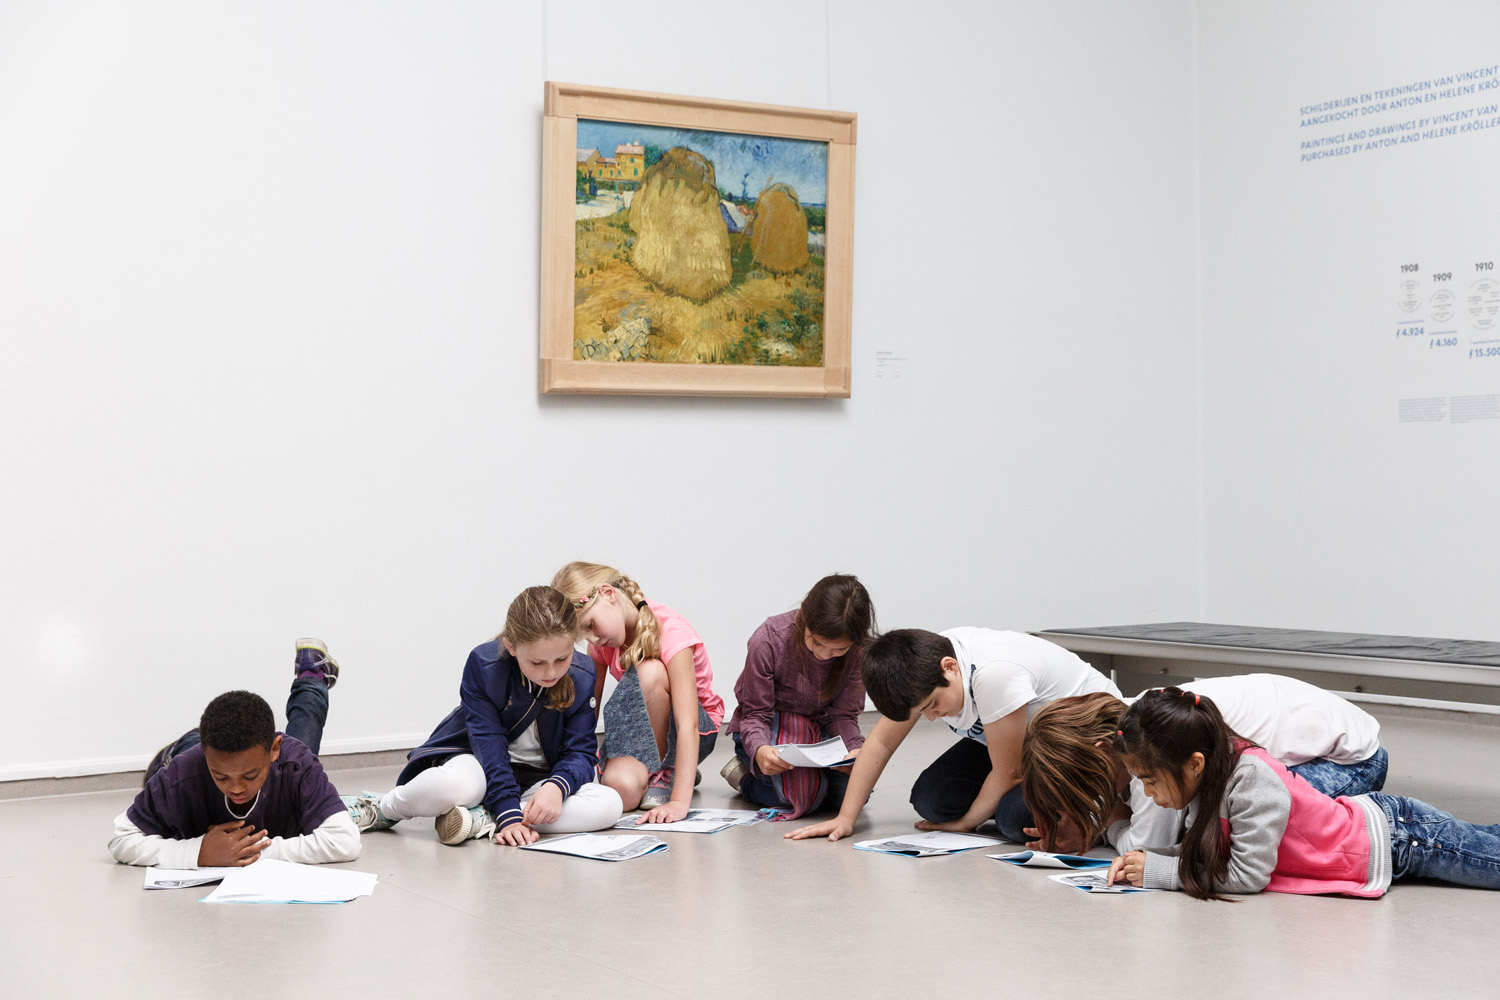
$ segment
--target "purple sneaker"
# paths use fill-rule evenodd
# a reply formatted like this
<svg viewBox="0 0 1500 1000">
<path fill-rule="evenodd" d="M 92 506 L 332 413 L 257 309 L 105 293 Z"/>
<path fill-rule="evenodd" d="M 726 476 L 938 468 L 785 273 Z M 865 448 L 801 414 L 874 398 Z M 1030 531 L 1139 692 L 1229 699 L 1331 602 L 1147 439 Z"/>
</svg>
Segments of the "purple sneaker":
<svg viewBox="0 0 1500 1000">
<path fill-rule="evenodd" d="M 337 681 L 339 674 L 339 665 L 329 654 L 324 641 L 314 638 L 297 639 L 294 669 L 297 678 L 313 677 L 323 680 L 327 688 L 331 689 Z"/>
</svg>

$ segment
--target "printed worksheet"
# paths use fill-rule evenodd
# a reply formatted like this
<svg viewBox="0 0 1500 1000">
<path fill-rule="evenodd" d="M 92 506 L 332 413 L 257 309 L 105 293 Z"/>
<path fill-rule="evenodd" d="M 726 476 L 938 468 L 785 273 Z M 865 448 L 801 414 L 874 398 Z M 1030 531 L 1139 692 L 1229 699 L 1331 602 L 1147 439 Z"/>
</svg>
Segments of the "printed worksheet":
<svg viewBox="0 0 1500 1000">
<path fill-rule="evenodd" d="M 854 845 L 855 849 L 913 857 L 923 857 L 952 854 L 996 845 L 1002 842 L 996 839 L 967 834 L 934 831 L 859 842 Z"/>
<path fill-rule="evenodd" d="M 675 823 L 657 823 L 653 824 L 641 822 L 642 814 L 633 814 L 622 817 L 612 828 L 623 830 L 713 834 L 733 826 L 753 825 L 764 821 L 765 817 L 755 810 L 699 809 L 688 810 L 684 819 Z"/>
<path fill-rule="evenodd" d="M 666 850 L 668 846 L 664 841 L 650 835 L 627 836 L 581 833 L 543 839 L 519 849 L 563 854 L 605 861 L 623 861 Z"/>
<path fill-rule="evenodd" d="M 1027 850 L 1008 854 L 992 854 L 987 857 L 1021 866 L 1081 869 L 1106 868 L 1112 863 L 1110 858 L 1092 857 Z"/>
<path fill-rule="evenodd" d="M 793 766 L 819 768 L 835 767 L 852 764 L 854 759 L 849 756 L 846 745 L 841 737 L 836 736 L 814 744 L 791 744 L 777 745 L 773 747 L 784 762 Z"/>
<path fill-rule="evenodd" d="M 1113 885 L 1107 884 L 1105 875 L 1097 872 L 1086 872 L 1082 873 L 1062 874 L 1047 876 L 1051 880 L 1089 892 L 1103 894 L 1123 894 L 1161 891 L 1162 890 L 1136 887 L 1127 882 L 1118 882 Z"/>
<path fill-rule="evenodd" d="M 165 889 L 189 887 L 208 884 L 219 881 L 229 874 L 239 870 L 237 867 L 209 867 L 193 869 L 170 869 L 153 866 L 145 870 L 144 889 Z"/>
</svg>

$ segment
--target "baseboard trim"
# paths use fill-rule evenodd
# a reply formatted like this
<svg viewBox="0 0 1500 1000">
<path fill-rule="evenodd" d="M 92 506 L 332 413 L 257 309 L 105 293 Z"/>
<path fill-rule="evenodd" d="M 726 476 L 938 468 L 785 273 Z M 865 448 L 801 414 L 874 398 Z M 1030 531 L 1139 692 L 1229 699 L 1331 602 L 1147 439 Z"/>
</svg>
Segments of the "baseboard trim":
<svg viewBox="0 0 1500 1000">
<path fill-rule="evenodd" d="M 83 777 L 100 777 L 118 773 L 143 772 L 155 751 L 150 754 L 88 759 L 16 766 L 0 767 L 0 788 L 17 781 L 69 779 Z M 422 743 L 429 734 L 425 732 L 356 739 L 325 740 L 320 756 L 326 761 L 344 755 L 400 750 L 404 751 Z M 0 798 L 12 797 L 0 790 Z"/>
</svg>

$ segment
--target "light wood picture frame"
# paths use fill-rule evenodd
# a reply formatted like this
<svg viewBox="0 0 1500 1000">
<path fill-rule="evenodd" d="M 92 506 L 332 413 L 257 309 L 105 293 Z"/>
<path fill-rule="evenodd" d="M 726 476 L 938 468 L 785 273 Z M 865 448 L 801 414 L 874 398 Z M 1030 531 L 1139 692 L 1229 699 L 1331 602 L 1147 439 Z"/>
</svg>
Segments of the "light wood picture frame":
<svg viewBox="0 0 1500 1000">
<path fill-rule="evenodd" d="M 849 397 L 850 385 L 855 114 L 547 82 L 544 107 L 540 316 L 540 390 L 547 393 Z M 820 157 L 827 175 L 817 177 Z"/>
</svg>

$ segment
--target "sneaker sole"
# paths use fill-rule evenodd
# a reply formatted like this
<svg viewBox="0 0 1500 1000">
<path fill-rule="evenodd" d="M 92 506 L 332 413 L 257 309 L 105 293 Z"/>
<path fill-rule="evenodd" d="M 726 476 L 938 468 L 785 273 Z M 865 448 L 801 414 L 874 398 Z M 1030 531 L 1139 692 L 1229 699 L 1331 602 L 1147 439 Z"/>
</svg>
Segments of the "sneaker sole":
<svg viewBox="0 0 1500 1000">
<path fill-rule="evenodd" d="M 467 808 L 456 806 L 435 819 L 435 829 L 442 843 L 451 846 L 457 846 L 470 839 L 473 828 L 473 816 Z"/>
<path fill-rule="evenodd" d="M 336 661 L 330 656 L 326 645 L 322 640 L 313 638 L 303 638 L 296 641 L 296 651 L 300 653 L 304 648 L 320 653 L 323 659 L 322 670 L 325 685 L 329 690 L 337 683 L 339 672 L 339 667 Z"/>
</svg>

